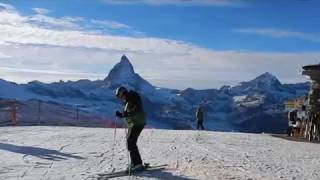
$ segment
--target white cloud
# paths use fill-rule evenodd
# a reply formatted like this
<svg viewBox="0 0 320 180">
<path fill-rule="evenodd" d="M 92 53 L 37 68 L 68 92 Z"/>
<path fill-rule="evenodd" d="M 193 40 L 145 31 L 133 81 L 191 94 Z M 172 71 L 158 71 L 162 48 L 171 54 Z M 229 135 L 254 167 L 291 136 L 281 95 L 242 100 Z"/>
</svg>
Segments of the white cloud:
<svg viewBox="0 0 320 180">
<path fill-rule="evenodd" d="M 136 37 L 114 36 L 85 31 L 79 22 L 85 21 L 80 17 L 54 18 L 54 21 L 67 20 L 73 23 L 77 29 L 73 29 L 66 25 L 61 25 L 59 29 L 44 27 L 35 21 L 29 21 L 34 16 L 22 16 L 12 7 L 10 11 L 0 9 L 0 51 L 11 57 L 0 60 L 0 77 L 19 82 L 38 80 L 46 82 L 71 79 L 73 80 L 85 78 L 92 79 L 98 78 L 103 80 L 114 64 L 118 62 L 122 54 L 127 54 L 139 74 L 158 86 L 177 88 L 193 87 L 198 88 L 210 88 L 228 84 L 233 84 L 245 80 L 249 80 L 262 73 L 267 71 L 288 82 L 295 82 L 303 79 L 298 73 L 302 65 L 317 63 L 320 53 L 274 53 L 227 51 L 218 51 L 202 48 L 188 43 L 166 39 L 147 37 L 140 38 Z M 286 66 L 286 72 L 282 68 Z M 47 19 L 43 21 L 52 22 Z M 46 18 L 53 18 L 47 15 Z"/>
<path fill-rule="evenodd" d="M 72 30 L 73 29 L 81 29 L 81 27 L 77 24 L 85 19 L 78 17 L 67 17 L 57 18 L 49 16 L 48 15 L 50 11 L 50 10 L 43 8 L 34 8 L 32 9 L 35 13 L 34 15 L 28 16 L 26 18 L 26 22 L 27 22 L 34 25 L 38 25 L 38 26 L 47 28 L 52 29 L 52 28 L 63 29 L 63 30 L 68 29 Z"/>
<path fill-rule="evenodd" d="M 141 3 L 151 5 L 192 5 L 211 6 L 242 6 L 246 4 L 243 0 L 104 0 L 104 2 L 111 4 L 139 4 Z"/>
<path fill-rule="evenodd" d="M 27 26 L 38 28 L 52 29 L 61 30 L 83 30 L 95 32 L 99 32 L 96 30 L 103 28 L 113 30 L 108 32 L 111 33 L 117 30 L 126 29 L 128 35 L 140 36 L 144 34 L 136 30 L 132 27 L 128 25 L 116 21 L 108 20 L 98 20 L 92 19 L 88 20 L 83 17 L 78 17 L 66 16 L 61 18 L 49 16 L 48 14 L 50 10 L 43 8 L 35 8 L 31 9 L 36 13 L 28 16 L 22 16 L 13 6 L 6 4 L 0 3 L 0 24 L 6 24 L 18 26 L 22 27 Z"/>
<path fill-rule="evenodd" d="M 193 87 L 202 89 L 205 88 L 220 87 L 223 85 L 234 85 L 242 81 L 247 81 L 252 79 L 265 72 L 269 72 L 277 76 L 282 83 L 289 83 L 306 81 L 305 77 L 301 76 L 299 73 L 304 65 L 319 63 L 320 52 L 316 53 L 276 53 L 254 52 L 240 52 L 220 51 L 202 52 L 200 51 L 192 53 L 188 56 L 164 57 L 155 58 L 150 55 L 141 55 L 131 56 L 135 59 L 144 59 L 144 63 L 137 64 L 136 67 L 143 76 L 160 86 L 182 88 Z"/>
<path fill-rule="evenodd" d="M 80 27 L 76 22 L 80 21 L 80 19 L 76 17 L 70 17 L 56 18 L 45 15 L 50 11 L 42 8 L 34 8 L 33 10 L 38 13 L 28 16 L 22 16 L 13 6 L 1 3 L 0 4 L 0 25 L 7 25 L 13 27 L 17 27 L 21 28 L 28 27 L 41 27 L 50 28 L 71 29 L 80 29 Z"/>
<path fill-rule="evenodd" d="M 7 67 L 0 67 L 1 70 L 5 71 L 20 72 L 27 73 L 42 74 L 55 75 L 72 76 L 78 76 L 89 77 L 93 76 L 96 77 L 101 76 L 101 74 L 87 73 L 75 72 L 72 70 L 62 70 L 58 71 L 48 70 L 30 69 L 19 68 Z"/>
<path fill-rule="evenodd" d="M 201 88 L 206 88 L 219 87 L 223 85 L 233 85 L 240 81 L 249 80 L 266 71 L 270 72 L 278 77 L 284 82 L 291 82 L 304 81 L 305 79 L 298 73 L 303 65 L 318 63 L 317 59 L 320 55 L 320 53 L 267 53 L 214 51 L 204 52 L 200 50 L 195 50 L 187 55 L 158 54 L 139 52 L 133 52 L 88 48 L 63 47 L 35 45 L 9 45 L 6 47 L 2 47 L 0 51 L 5 51 L 10 54 L 14 55 L 9 59 L 0 61 L 0 67 L 12 68 L 10 71 L 1 69 L 0 77 L 19 82 L 27 82 L 35 79 L 46 82 L 64 80 L 90 79 L 92 80 L 105 78 L 113 65 L 120 61 L 121 54 L 126 54 L 134 65 L 136 72 L 157 86 L 176 88 L 184 89 L 188 87 Z M 286 71 L 282 70 L 285 65 Z"/>
<path fill-rule="evenodd" d="M 85 18 L 81 17 L 77 17 L 71 16 L 73 17 L 69 16 L 64 16 L 66 17 L 61 18 L 70 22 L 80 22 L 85 21 Z"/>
<path fill-rule="evenodd" d="M 61 80 L 67 81 L 68 80 L 73 80 L 75 81 L 81 79 L 88 79 L 95 80 L 100 77 L 102 76 L 98 74 L 87 73 L 75 72 L 66 70 L 58 71 L 39 70 L 35 69 L 24 69 L 8 67 L 0 67 L 0 75 L 1 79 L 8 79 L 15 82 L 21 83 L 25 83 L 30 82 L 34 80 L 39 80 L 42 82 L 51 82 Z"/>
<path fill-rule="evenodd" d="M 41 27 L 49 28 L 72 29 L 81 29 L 79 25 L 74 22 L 73 20 L 61 18 L 55 18 L 40 14 L 35 14 L 37 15 L 30 16 L 27 21 L 32 24 L 35 24 Z"/>
<path fill-rule="evenodd" d="M 106 28 L 117 29 L 130 29 L 131 27 L 125 24 L 114 21 L 106 20 L 92 20 L 91 22 L 94 24 L 106 27 Z"/>
<path fill-rule="evenodd" d="M 8 4 L 2 3 L 0 3 L 0 11 L 10 11 L 11 12 L 15 11 L 15 8 L 12 6 Z"/>
<path fill-rule="evenodd" d="M 177 41 L 154 38 L 138 38 L 119 36 L 92 34 L 82 31 L 67 30 L 61 31 L 39 27 L 30 24 L 26 24 L 19 26 L 14 26 L 6 24 L 0 24 L 0 39 L 9 42 L 24 44 L 40 44 L 58 46 L 75 47 L 98 48 L 108 50 L 124 51 L 152 53 L 157 54 L 170 53 L 174 54 L 179 53 L 185 54 L 194 46 Z"/>
<path fill-rule="evenodd" d="M 5 58 L 9 58 L 11 57 L 1 52 L 0 53 L 0 59 Z"/>
<path fill-rule="evenodd" d="M 27 18 L 22 16 L 17 12 L 16 11 L 12 6 L 6 4 L 0 3 L 0 24 L 5 25 L 3 24 L 14 26 L 21 26 L 27 19 Z"/>
<path fill-rule="evenodd" d="M 236 32 L 248 34 L 254 34 L 259 35 L 272 37 L 279 38 L 295 38 L 309 41 L 320 42 L 320 34 L 316 34 L 301 32 L 291 31 L 279 29 L 267 28 L 246 28 L 242 29 L 238 29 L 234 30 Z"/>
<path fill-rule="evenodd" d="M 33 8 L 32 10 L 36 13 L 38 14 L 45 15 L 49 13 L 50 11 L 48 9 L 42 8 Z"/>
</svg>

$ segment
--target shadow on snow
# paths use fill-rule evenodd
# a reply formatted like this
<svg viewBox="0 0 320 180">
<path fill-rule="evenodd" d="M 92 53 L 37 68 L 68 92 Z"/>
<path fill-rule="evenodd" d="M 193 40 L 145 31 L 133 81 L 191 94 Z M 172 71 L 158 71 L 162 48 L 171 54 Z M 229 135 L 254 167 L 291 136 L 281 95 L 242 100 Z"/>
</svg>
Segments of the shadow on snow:
<svg viewBox="0 0 320 180">
<path fill-rule="evenodd" d="M 67 153 L 63 153 L 59 151 L 36 147 L 28 146 L 22 146 L 10 144 L 0 143 L 0 150 L 3 150 L 21 154 L 34 156 L 43 159 L 55 161 L 66 160 L 69 158 L 80 159 L 85 159 L 85 158 Z"/>
</svg>

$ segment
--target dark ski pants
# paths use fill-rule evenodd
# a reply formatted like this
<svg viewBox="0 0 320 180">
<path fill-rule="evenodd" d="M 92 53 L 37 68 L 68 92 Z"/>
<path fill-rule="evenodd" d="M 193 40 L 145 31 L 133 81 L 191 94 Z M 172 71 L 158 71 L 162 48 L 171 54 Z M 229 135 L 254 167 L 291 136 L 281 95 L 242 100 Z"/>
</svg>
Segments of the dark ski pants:
<svg viewBox="0 0 320 180">
<path fill-rule="evenodd" d="M 138 138 L 144 127 L 144 125 L 134 125 L 134 126 L 129 128 L 128 130 L 127 145 L 128 150 L 130 154 L 131 162 L 132 165 L 135 165 L 142 164 L 141 156 L 140 155 L 137 145 L 136 145 Z"/>
<path fill-rule="evenodd" d="M 205 130 L 204 129 L 203 122 L 203 120 L 199 120 L 198 118 L 197 123 L 197 129 Z"/>
</svg>

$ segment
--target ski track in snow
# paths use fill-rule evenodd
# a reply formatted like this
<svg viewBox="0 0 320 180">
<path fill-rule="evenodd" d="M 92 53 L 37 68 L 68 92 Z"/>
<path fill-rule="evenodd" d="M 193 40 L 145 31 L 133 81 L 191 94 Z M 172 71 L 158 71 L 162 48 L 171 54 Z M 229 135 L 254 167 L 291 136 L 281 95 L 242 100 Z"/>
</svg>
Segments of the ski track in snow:
<svg viewBox="0 0 320 180">
<path fill-rule="evenodd" d="M 180 180 L 197 179 L 248 179 L 320 179 L 320 144 L 290 141 L 265 134 L 230 133 L 201 131 L 183 131 L 167 130 L 145 129 L 141 134 L 138 144 L 143 159 L 153 165 L 169 164 L 169 168 L 165 170 L 141 173 L 135 176 L 117 178 L 121 179 L 176 179 Z M 6 180 L 23 179 L 38 180 L 70 179 L 74 180 L 85 179 L 91 180 L 96 179 L 98 173 L 110 172 L 114 168 L 121 170 L 125 168 L 128 162 L 128 155 L 126 150 L 125 135 L 124 129 L 117 129 L 113 163 L 112 162 L 112 150 L 114 129 L 67 127 L 42 127 L 0 127 L 0 179 Z"/>
</svg>

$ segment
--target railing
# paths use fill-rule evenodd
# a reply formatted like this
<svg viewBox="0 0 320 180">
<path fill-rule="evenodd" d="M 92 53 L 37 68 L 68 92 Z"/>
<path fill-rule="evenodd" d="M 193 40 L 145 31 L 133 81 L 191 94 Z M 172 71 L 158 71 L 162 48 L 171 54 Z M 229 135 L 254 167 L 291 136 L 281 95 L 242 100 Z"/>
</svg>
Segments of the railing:
<svg viewBox="0 0 320 180">
<path fill-rule="evenodd" d="M 67 105 L 63 104 L 59 104 L 55 102 L 48 102 L 35 99 L 31 100 L 21 101 L 14 100 L 0 99 L 0 126 L 21 125 L 62 125 L 75 126 L 98 127 L 115 127 L 115 122 L 113 118 L 108 118 L 102 114 L 99 114 L 91 112 L 79 104 Z M 123 126 L 122 122 L 117 122 L 117 126 L 119 127 Z"/>
</svg>

